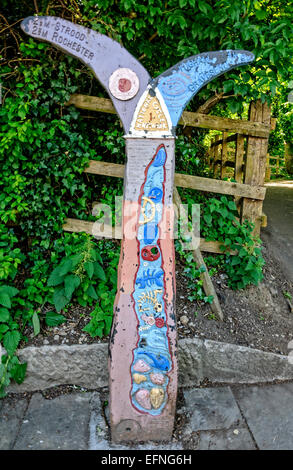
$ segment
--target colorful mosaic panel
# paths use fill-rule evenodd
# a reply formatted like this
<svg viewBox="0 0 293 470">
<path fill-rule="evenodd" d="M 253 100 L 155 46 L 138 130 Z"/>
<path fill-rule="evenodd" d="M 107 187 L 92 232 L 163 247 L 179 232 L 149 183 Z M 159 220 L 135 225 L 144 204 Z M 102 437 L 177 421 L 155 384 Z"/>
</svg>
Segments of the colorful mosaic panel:
<svg viewBox="0 0 293 470">
<path fill-rule="evenodd" d="M 145 171 L 145 180 L 142 186 L 139 201 L 140 210 L 138 224 L 139 265 L 134 282 L 134 291 L 132 295 L 135 305 L 135 312 L 139 321 L 137 346 L 133 352 L 133 361 L 131 367 L 132 383 L 131 398 L 133 406 L 139 411 L 153 415 L 159 415 L 164 408 L 168 399 L 167 389 L 169 380 L 168 373 L 172 368 L 171 356 L 169 347 L 165 303 L 164 299 L 165 291 L 165 276 L 160 243 L 160 229 L 159 225 L 162 218 L 165 189 L 165 164 L 167 156 L 165 147 L 162 143 L 158 148 L 153 158 Z"/>
</svg>

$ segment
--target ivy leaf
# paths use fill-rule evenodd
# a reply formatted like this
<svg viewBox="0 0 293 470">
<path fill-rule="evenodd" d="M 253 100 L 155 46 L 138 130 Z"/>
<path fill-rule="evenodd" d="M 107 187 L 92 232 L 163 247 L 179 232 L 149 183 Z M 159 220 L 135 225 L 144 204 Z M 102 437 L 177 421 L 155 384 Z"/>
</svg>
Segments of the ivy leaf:
<svg viewBox="0 0 293 470">
<path fill-rule="evenodd" d="M 27 363 L 22 363 L 24 364 L 18 364 L 13 367 L 10 371 L 12 379 L 17 383 L 20 384 L 24 381 L 25 376 L 27 368 Z"/>
<path fill-rule="evenodd" d="M 211 225 L 212 221 L 212 215 L 208 214 L 206 214 L 205 216 L 204 214 L 204 219 L 207 224 L 207 225 Z"/>
<path fill-rule="evenodd" d="M 34 331 L 34 336 L 37 336 L 40 332 L 40 322 L 39 317 L 36 311 L 33 315 L 32 320 L 33 327 Z"/>
<path fill-rule="evenodd" d="M 95 262 L 94 265 L 94 272 L 97 277 L 103 281 L 106 281 L 106 277 L 105 273 L 103 269 L 99 263 Z"/>
<path fill-rule="evenodd" d="M 0 322 L 8 322 L 10 315 L 9 310 L 6 308 L 2 308 L 1 306 L 0 311 Z"/>
<path fill-rule="evenodd" d="M 73 262 L 71 258 L 67 258 L 59 267 L 59 275 L 62 276 L 67 274 L 71 270 L 73 266 Z"/>
<path fill-rule="evenodd" d="M 6 350 L 8 355 L 12 355 L 15 351 L 20 341 L 20 335 L 19 331 L 15 330 L 11 331 L 9 331 L 4 335 L 3 342 L 4 347 Z"/>
<path fill-rule="evenodd" d="M 8 325 L 3 324 L 1 325 L 0 326 L 0 334 L 2 334 L 9 330 L 9 329 Z"/>
<path fill-rule="evenodd" d="M 231 210 L 236 210 L 236 206 L 234 201 L 229 201 L 228 204 L 228 208 Z"/>
<path fill-rule="evenodd" d="M 2 285 L 0 289 L 0 293 L 3 292 L 7 293 L 10 296 L 8 297 L 13 297 L 20 291 L 14 287 L 5 285 Z"/>
<path fill-rule="evenodd" d="M 96 292 L 93 286 L 94 285 L 90 285 L 86 292 L 90 297 L 96 300 L 98 300 L 98 297 Z"/>
<path fill-rule="evenodd" d="M 52 272 L 49 277 L 47 284 L 49 287 L 54 286 L 56 286 L 60 284 L 64 281 L 64 276 L 62 275 L 60 275 L 60 271 L 59 266 L 52 271 Z"/>
<path fill-rule="evenodd" d="M 11 308 L 11 302 L 10 298 L 8 294 L 2 291 L 0 291 L 0 304 L 5 307 L 10 308 Z"/>
<path fill-rule="evenodd" d="M 70 300 L 75 289 L 80 285 L 81 281 L 79 277 L 79 276 L 73 274 L 71 275 L 67 275 L 65 278 L 64 284 L 65 286 L 65 296 Z"/>
<path fill-rule="evenodd" d="M 59 312 L 66 306 L 69 301 L 65 294 L 65 289 L 61 287 L 62 288 L 58 287 L 60 288 L 56 288 L 53 295 L 53 302 L 57 311 L 58 312 Z"/>
<path fill-rule="evenodd" d="M 257 19 L 262 20 L 266 18 L 266 11 L 264 10 L 257 10 L 256 9 L 255 14 L 257 18 Z"/>
<path fill-rule="evenodd" d="M 50 311 L 51 312 L 47 312 L 45 319 L 46 324 L 49 326 L 56 326 L 66 322 L 66 318 L 64 315 L 58 314 L 54 312 Z"/>
</svg>

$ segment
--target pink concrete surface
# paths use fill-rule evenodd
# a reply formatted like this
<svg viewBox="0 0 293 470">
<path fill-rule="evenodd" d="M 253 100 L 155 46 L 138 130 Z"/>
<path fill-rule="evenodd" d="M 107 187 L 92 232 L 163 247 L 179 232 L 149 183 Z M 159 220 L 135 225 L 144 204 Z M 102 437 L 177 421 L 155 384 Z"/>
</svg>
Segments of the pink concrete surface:
<svg viewBox="0 0 293 470">
<path fill-rule="evenodd" d="M 129 236 L 125 237 L 125 227 L 132 224 L 134 228 L 138 226 L 139 208 L 137 204 L 137 214 L 133 220 L 134 201 L 124 201 L 123 220 L 123 231 L 124 237 L 122 241 L 120 260 L 118 270 L 118 280 L 117 293 L 114 306 L 114 315 L 109 348 L 110 404 L 111 437 L 114 442 L 131 441 L 145 441 L 149 440 L 162 441 L 170 440 L 173 431 L 177 392 L 177 380 L 178 370 L 176 350 L 177 341 L 175 311 L 175 256 L 172 236 L 173 218 L 173 211 L 170 205 L 165 207 L 159 229 L 163 236 L 160 242 L 162 261 L 162 267 L 164 271 L 165 292 L 164 296 L 168 339 L 172 364 L 172 368 L 167 374 L 169 381 L 167 389 L 168 400 L 161 413 L 156 416 L 137 410 L 132 404 L 130 395 L 132 388 L 131 366 L 133 361 L 133 350 L 137 347 L 139 336 L 138 329 L 139 323 L 134 308 L 134 302 L 132 296 L 134 289 L 134 282 L 139 263 L 139 245 L 137 239 L 129 239 Z M 167 190 L 168 194 L 172 191 L 171 187 L 173 182 L 169 180 Z M 173 152 L 169 152 L 170 158 L 174 157 Z M 157 140 L 156 145 L 160 145 Z"/>
</svg>

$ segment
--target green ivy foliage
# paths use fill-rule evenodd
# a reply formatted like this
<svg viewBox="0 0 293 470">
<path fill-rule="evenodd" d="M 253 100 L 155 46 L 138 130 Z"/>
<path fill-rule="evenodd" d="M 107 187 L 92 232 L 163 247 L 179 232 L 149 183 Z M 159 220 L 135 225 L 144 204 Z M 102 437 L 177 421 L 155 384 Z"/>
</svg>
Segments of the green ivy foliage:
<svg viewBox="0 0 293 470">
<path fill-rule="evenodd" d="M 242 225 L 239 221 L 239 215 L 234 201 L 232 197 L 222 196 L 217 196 L 191 192 L 185 189 L 182 201 L 191 204 L 200 204 L 200 230 L 201 236 L 207 240 L 212 240 L 221 242 L 220 247 L 226 256 L 220 260 L 220 265 L 226 273 L 228 277 L 228 285 L 233 289 L 241 289 L 251 284 L 257 285 L 263 278 L 262 269 L 265 263 L 261 253 L 261 240 L 253 236 L 253 225 L 246 220 Z M 195 292 L 197 291 L 197 295 L 202 296 L 201 286 L 194 286 Z M 189 261 L 189 270 L 193 267 L 191 258 Z"/>
<path fill-rule="evenodd" d="M 293 104 L 288 102 L 284 104 L 283 104 L 281 108 L 280 117 L 280 127 L 281 127 L 285 142 L 290 143 L 292 146 L 293 142 Z"/>
<path fill-rule="evenodd" d="M 71 84 L 70 73 L 77 82 L 79 75 L 67 59 L 56 66 L 51 57 L 47 57 L 43 64 L 39 64 L 32 68 L 20 67 L 20 81 L 15 84 L 13 95 L 6 98 L 0 110 L 0 154 L 2 177 L 0 204 L 0 217 L 3 222 L 20 223 L 22 229 L 27 235 L 40 238 L 45 247 L 53 233 L 60 230 L 64 219 L 71 211 L 77 215 L 86 210 L 86 186 L 80 175 L 89 159 L 95 157 L 95 152 L 77 124 L 79 113 L 72 107 L 66 108 L 62 107 L 77 87 Z M 37 45 L 32 40 L 27 44 L 22 44 L 21 50 L 25 54 L 31 54 L 31 48 L 44 52 L 48 45 L 41 43 Z"/>
</svg>

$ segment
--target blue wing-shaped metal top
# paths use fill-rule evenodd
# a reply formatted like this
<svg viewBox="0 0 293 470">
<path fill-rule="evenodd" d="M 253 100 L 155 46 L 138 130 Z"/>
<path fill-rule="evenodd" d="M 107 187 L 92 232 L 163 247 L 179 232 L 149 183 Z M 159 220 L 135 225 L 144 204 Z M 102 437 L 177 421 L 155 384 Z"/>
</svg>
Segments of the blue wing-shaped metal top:
<svg viewBox="0 0 293 470">
<path fill-rule="evenodd" d="M 226 50 L 199 54 L 183 60 L 163 73 L 159 76 L 151 81 L 152 88 L 158 88 L 165 102 L 171 117 L 172 125 L 176 127 L 183 111 L 187 104 L 200 89 L 214 78 L 224 73 L 237 66 L 248 64 L 254 60 L 254 55 L 248 51 L 242 50 Z"/>
</svg>

